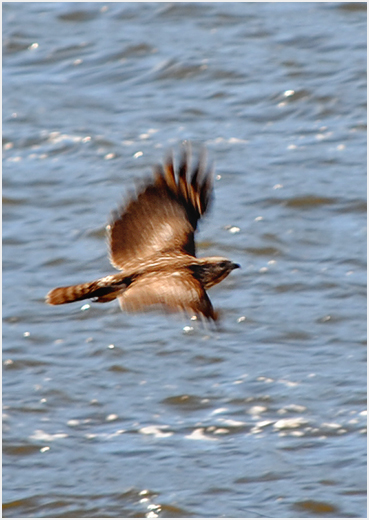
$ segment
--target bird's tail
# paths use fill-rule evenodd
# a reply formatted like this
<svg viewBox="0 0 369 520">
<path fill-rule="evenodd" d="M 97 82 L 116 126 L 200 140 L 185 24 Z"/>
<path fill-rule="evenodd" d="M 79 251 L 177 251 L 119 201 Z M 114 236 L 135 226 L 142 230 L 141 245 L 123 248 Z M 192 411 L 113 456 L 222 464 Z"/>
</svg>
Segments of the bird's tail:
<svg viewBox="0 0 369 520">
<path fill-rule="evenodd" d="M 128 283 L 126 280 L 117 280 L 117 276 L 111 275 L 95 281 L 66 287 L 59 287 L 52 290 L 46 295 L 46 303 L 53 305 L 57 305 L 69 303 L 86 299 L 94 299 L 99 302 L 107 302 L 112 300 L 127 287 Z"/>
</svg>

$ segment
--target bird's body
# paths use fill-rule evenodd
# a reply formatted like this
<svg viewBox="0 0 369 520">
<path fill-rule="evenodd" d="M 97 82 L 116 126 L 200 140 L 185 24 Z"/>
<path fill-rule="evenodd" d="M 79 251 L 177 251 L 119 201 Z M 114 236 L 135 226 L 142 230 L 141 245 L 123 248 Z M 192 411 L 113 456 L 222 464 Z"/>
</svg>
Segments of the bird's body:
<svg viewBox="0 0 369 520">
<path fill-rule="evenodd" d="M 115 214 L 112 223 L 107 227 L 110 246 L 110 262 L 122 272 L 94 281 L 72 286 L 53 289 L 46 297 L 49 304 L 55 305 L 92 298 L 99 302 L 107 302 L 117 298 L 122 309 L 126 311 L 140 311 L 156 305 L 169 311 L 184 311 L 215 320 L 217 316 L 205 291 L 221 281 L 235 268 L 240 266 L 222 257 L 196 258 L 195 253 L 194 233 L 199 219 L 208 208 L 212 190 L 212 171 L 204 170 L 205 164 L 202 156 L 191 174 L 189 170 L 189 157 L 184 152 L 176 175 L 172 157 L 168 157 L 163 167 L 157 166 L 154 171 L 154 179 L 146 183 L 135 197 L 131 198 L 125 208 Z"/>
</svg>

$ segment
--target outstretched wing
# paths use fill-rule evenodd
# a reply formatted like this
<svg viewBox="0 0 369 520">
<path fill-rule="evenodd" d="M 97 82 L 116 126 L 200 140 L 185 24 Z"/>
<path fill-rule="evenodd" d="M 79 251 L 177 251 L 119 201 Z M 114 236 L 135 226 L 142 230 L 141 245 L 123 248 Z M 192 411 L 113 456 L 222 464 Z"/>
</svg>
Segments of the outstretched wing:
<svg viewBox="0 0 369 520">
<path fill-rule="evenodd" d="M 175 170 L 172 155 L 168 156 L 163 166 L 159 165 L 154 168 L 154 178 L 119 212 L 115 214 L 115 218 L 108 228 L 108 234 L 110 249 L 110 260 L 113 266 L 119 269 L 124 269 L 126 265 L 132 261 L 141 262 L 158 255 L 165 253 L 179 253 L 195 255 L 194 233 L 197 227 L 197 223 L 208 207 L 212 191 L 212 170 L 206 167 L 204 151 L 201 155 L 196 165 L 190 172 L 190 159 L 188 150 L 183 151 L 177 173 Z"/>
<path fill-rule="evenodd" d="M 159 273 L 148 273 L 137 280 L 125 290 L 121 294 L 118 298 L 122 310 L 130 312 L 142 311 L 155 306 L 161 308 L 166 311 L 173 312 L 184 311 L 193 315 L 202 316 L 215 321 L 217 319 L 217 315 L 206 292 L 200 282 L 184 271 L 168 272 L 163 271 Z"/>
</svg>

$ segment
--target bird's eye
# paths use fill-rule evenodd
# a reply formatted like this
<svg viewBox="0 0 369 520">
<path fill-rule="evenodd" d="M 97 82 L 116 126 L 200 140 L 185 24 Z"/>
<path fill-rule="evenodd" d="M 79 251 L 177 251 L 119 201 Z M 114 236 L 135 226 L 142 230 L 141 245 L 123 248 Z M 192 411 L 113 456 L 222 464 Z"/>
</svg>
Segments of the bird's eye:
<svg viewBox="0 0 369 520">
<path fill-rule="evenodd" d="M 221 261 L 223 262 L 219 262 L 221 263 L 219 264 L 221 268 L 225 268 L 226 266 L 226 262 L 225 261 Z"/>
</svg>

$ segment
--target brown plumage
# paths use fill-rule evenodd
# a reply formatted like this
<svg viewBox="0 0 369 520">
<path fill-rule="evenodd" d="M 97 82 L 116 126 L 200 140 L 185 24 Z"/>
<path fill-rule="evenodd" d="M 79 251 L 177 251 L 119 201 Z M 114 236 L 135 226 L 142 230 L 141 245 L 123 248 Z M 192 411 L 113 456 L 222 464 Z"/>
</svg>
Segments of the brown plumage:
<svg viewBox="0 0 369 520">
<path fill-rule="evenodd" d="M 112 265 L 121 272 L 92 282 L 66 287 L 55 288 L 49 292 L 46 298 L 47 303 L 57 305 L 91 298 L 99 302 L 107 302 L 117 298 L 122 309 L 126 311 L 139 311 L 155 306 L 171 311 L 183 310 L 192 314 L 216 320 L 217 316 L 205 291 L 222 280 L 239 265 L 221 257 L 196 258 L 194 236 L 198 221 L 208 208 L 211 199 L 213 171 L 206 167 L 204 152 L 200 154 L 199 160 L 191 172 L 189 152 L 184 150 L 176 173 L 172 156 L 168 156 L 163 165 L 154 167 L 154 178 L 146 183 L 136 195 L 129 200 L 126 206 L 114 214 L 112 223 L 107 227 L 110 250 L 110 260 Z"/>
</svg>

